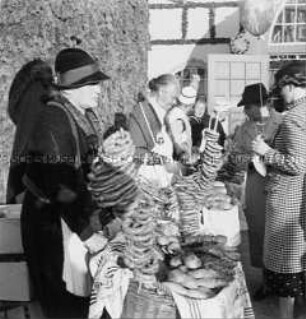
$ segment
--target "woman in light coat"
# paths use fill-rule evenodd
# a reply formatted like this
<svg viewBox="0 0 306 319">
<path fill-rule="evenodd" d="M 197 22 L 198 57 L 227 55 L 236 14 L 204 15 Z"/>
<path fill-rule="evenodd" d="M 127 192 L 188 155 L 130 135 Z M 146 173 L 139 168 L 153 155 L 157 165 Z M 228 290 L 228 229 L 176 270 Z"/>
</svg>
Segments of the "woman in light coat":
<svg viewBox="0 0 306 319">
<path fill-rule="evenodd" d="M 305 186 L 306 178 L 306 61 L 295 61 L 284 67 L 277 72 L 275 78 L 276 85 L 279 86 L 281 94 L 287 107 L 287 111 L 275 137 L 272 147 L 268 146 L 262 139 L 257 139 L 252 142 L 253 151 L 264 157 L 265 162 L 268 166 L 268 174 L 266 184 L 266 223 L 264 247 L 265 283 L 279 298 L 280 318 L 293 319 L 294 304 L 298 297 L 305 297 L 306 245 L 306 208 L 305 204 L 306 192 Z M 305 314 L 305 307 L 301 312 L 301 319 Z"/>
</svg>

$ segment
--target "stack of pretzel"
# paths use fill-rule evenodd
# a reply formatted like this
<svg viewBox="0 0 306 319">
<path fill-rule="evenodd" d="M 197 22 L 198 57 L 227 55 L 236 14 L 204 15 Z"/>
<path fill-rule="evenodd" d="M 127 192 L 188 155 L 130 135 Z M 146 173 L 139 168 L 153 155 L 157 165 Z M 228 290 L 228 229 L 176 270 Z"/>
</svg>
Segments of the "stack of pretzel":
<svg viewBox="0 0 306 319">
<path fill-rule="evenodd" d="M 218 144 L 219 133 L 214 130 L 210 129 L 203 129 L 203 140 L 205 144 L 202 156 L 200 168 L 204 178 L 209 178 L 212 176 L 216 177 L 217 172 L 222 164 L 222 153 L 223 147 Z"/>
<path fill-rule="evenodd" d="M 141 283 L 150 284 L 156 282 L 156 278 L 155 274 L 159 271 L 159 260 L 163 257 L 154 249 L 155 241 L 155 236 L 156 223 L 154 213 L 153 204 L 151 200 L 144 195 L 140 195 L 134 205 L 129 207 L 128 211 L 123 216 L 122 230 L 127 241 L 126 245 L 126 249 L 124 253 L 124 262 L 127 267 L 133 271 L 135 279 Z"/>
<path fill-rule="evenodd" d="M 180 207 L 180 211 L 181 229 L 183 236 L 196 235 L 200 230 L 200 210 L 205 203 L 206 199 L 205 193 L 211 188 L 212 183 L 215 179 L 222 160 L 222 148 L 218 143 L 219 133 L 216 132 L 216 124 L 214 128 L 209 127 L 208 129 L 203 130 L 203 135 L 202 144 L 200 148 L 201 156 L 201 161 L 197 171 L 191 175 L 182 177 L 178 180 L 174 186 L 178 199 Z"/>
<path fill-rule="evenodd" d="M 135 165 L 133 161 L 133 157 L 135 152 L 135 146 L 132 140 L 130 133 L 121 128 L 109 136 L 108 138 L 104 140 L 101 148 L 99 154 L 103 161 L 107 163 L 124 171 L 128 175 L 132 174 L 134 178 L 136 173 L 135 169 Z"/>
<path fill-rule="evenodd" d="M 155 213 L 156 218 L 163 220 L 171 220 L 175 222 L 179 222 L 179 209 L 180 209 L 175 188 L 169 185 L 167 188 L 158 188 L 153 185 L 147 180 L 142 177 L 138 177 L 137 181 L 140 188 L 146 195 L 152 199 L 154 203 Z"/>
<path fill-rule="evenodd" d="M 136 171 L 133 159 L 135 148 L 129 133 L 121 129 L 108 137 L 104 142 L 98 156 L 94 161 L 92 165 L 90 174 L 88 175 L 89 181 L 88 187 L 97 203 L 99 207 L 114 207 L 118 209 L 125 209 L 128 205 L 134 201 L 138 194 L 139 190 L 135 182 Z"/>
</svg>

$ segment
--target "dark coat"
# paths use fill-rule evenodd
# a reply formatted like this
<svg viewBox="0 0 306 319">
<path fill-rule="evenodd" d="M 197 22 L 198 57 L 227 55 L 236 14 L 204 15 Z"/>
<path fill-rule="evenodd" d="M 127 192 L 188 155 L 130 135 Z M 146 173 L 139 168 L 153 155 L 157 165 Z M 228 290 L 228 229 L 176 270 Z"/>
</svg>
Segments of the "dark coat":
<svg viewBox="0 0 306 319">
<path fill-rule="evenodd" d="M 90 223 L 90 216 L 95 208 L 90 195 L 86 187 L 89 169 L 97 147 L 96 143 L 97 139 L 88 138 L 76 121 L 78 141 L 76 139 L 66 113 L 63 109 L 48 103 L 40 115 L 30 141 L 28 149 L 29 150 L 26 167 L 26 176 L 34 188 L 28 183 L 22 210 L 22 234 L 24 246 L 35 290 L 47 316 L 62 317 L 85 317 L 88 307 L 88 299 L 77 297 L 67 292 L 62 278 L 63 262 L 63 246 L 62 241 L 61 218 L 63 218 L 72 231 L 78 234 L 83 241 L 89 238 L 93 233 Z M 82 162 L 78 169 L 75 164 L 78 152 L 76 147 L 79 147 Z M 58 103 L 64 103 L 65 99 L 61 99 Z M 45 202 L 39 198 L 44 198 Z"/>
<path fill-rule="evenodd" d="M 25 158 L 30 137 L 34 129 L 40 113 L 45 107 L 44 99 L 49 92 L 52 81 L 52 69 L 48 64 L 40 60 L 33 60 L 22 67 L 17 73 L 10 88 L 9 94 L 8 113 L 12 121 L 16 126 L 15 134 L 10 162 L 10 166 L 8 179 L 6 200 L 7 204 L 16 204 L 19 196 L 24 193 L 25 188 L 22 182 L 22 178 L 25 168 Z"/>
</svg>

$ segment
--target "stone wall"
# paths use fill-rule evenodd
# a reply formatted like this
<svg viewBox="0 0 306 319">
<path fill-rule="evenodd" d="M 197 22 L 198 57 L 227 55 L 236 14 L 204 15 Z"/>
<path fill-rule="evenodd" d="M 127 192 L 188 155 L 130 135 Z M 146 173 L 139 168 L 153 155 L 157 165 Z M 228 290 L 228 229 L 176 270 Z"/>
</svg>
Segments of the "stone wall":
<svg viewBox="0 0 306 319">
<path fill-rule="evenodd" d="M 0 5 L 0 142 L 0 203 L 4 201 L 6 179 L 14 129 L 6 113 L 8 90 L 14 75 L 24 63 L 39 57 L 53 64 L 55 55 L 60 49 L 71 46 L 79 46 L 98 58 L 102 69 L 113 78 L 107 83 L 103 84 L 105 93 L 101 99 L 101 104 L 99 109 L 102 121 L 105 126 L 109 124 L 115 111 L 120 110 L 127 112 L 134 106 L 136 95 L 144 86 L 147 79 L 147 52 L 149 44 L 148 19 L 148 5 L 146 0 L 1 0 Z"/>
</svg>

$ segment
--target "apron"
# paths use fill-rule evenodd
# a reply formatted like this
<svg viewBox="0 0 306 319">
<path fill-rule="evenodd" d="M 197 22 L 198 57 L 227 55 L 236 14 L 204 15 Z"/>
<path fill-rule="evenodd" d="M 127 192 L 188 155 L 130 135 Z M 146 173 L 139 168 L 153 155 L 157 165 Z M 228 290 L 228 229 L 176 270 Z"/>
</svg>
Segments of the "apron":
<svg viewBox="0 0 306 319">
<path fill-rule="evenodd" d="M 89 296 L 91 292 L 92 282 L 89 272 L 88 265 L 88 251 L 76 233 L 72 232 L 68 226 L 62 218 L 61 220 L 62 231 L 63 239 L 64 257 L 64 261 L 63 272 L 62 277 L 66 284 L 66 289 L 71 293 L 77 296 L 84 297 Z"/>
<path fill-rule="evenodd" d="M 165 165 L 148 165 L 144 163 L 139 168 L 138 172 L 138 176 L 148 180 L 155 186 L 159 188 L 164 188 L 170 186 L 173 175 L 173 173 L 167 171 Z M 140 105 L 140 108 L 144 117 L 148 130 L 150 133 L 151 137 L 154 142 L 154 146 L 151 151 L 164 157 L 172 161 L 173 149 L 173 145 L 172 141 L 170 137 L 166 131 L 166 127 L 163 125 L 159 133 L 155 137 L 151 128 L 150 124 L 144 111 L 142 105 Z"/>
</svg>

